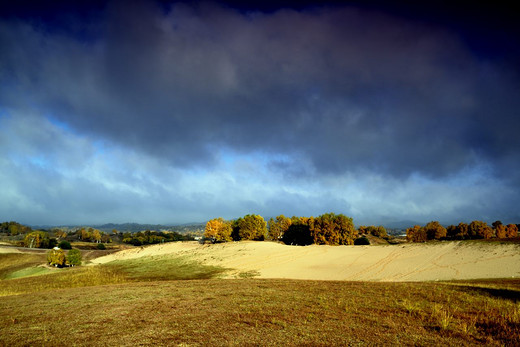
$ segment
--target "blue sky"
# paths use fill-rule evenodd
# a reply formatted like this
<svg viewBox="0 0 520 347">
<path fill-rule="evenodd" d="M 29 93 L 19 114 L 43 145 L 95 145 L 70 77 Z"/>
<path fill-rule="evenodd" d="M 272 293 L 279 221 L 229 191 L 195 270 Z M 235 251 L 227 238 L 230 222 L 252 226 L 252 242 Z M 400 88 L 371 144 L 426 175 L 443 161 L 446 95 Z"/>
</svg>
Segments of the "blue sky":
<svg viewBox="0 0 520 347">
<path fill-rule="evenodd" d="M 453 222 L 479 220 L 519 223 L 520 116 L 519 33 L 513 11 L 504 7 L 465 7 L 461 5 L 413 5 L 405 2 L 389 5 L 384 2 L 292 2 L 272 3 L 133 1 L 55 2 L 49 9 L 31 0 L 0 7 L 0 220 L 14 220 L 32 225 L 91 224 L 110 222 L 172 223 L 201 222 L 220 216 L 231 219 L 250 213 L 271 217 L 279 214 L 311 216 L 333 211 L 353 217 L 356 224 L 383 224 L 404 220 Z"/>
</svg>

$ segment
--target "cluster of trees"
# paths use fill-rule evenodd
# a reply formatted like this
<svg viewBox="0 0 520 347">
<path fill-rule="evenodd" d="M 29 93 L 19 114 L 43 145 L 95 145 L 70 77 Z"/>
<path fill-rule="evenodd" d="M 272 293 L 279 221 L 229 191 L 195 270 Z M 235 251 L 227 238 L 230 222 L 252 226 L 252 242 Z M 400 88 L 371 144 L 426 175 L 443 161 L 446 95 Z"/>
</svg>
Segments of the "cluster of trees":
<svg viewBox="0 0 520 347">
<path fill-rule="evenodd" d="M 47 256 L 47 260 L 49 265 L 57 267 L 70 266 L 76 266 L 81 265 L 82 258 L 81 253 L 78 249 L 71 249 L 66 253 L 61 249 L 56 247 L 48 252 Z"/>
<path fill-rule="evenodd" d="M 166 242 L 181 241 L 190 241 L 194 239 L 190 236 L 181 234 L 177 232 L 162 232 L 147 230 L 143 232 L 131 233 L 124 233 L 123 236 L 122 242 L 138 246 L 150 244 L 154 244 Z"/>
<path fill-rule="evenodd" d="M 32 229 L 28 226 L 23 225 L 13 221 L 9 222 L 4 222 L 0 224 L 0 233 L 4 233 L 10 236 L 14 236 L 16 235 L 28 233 L 32 231 Z"/>
<path fill-rule="evenodd" d="M 56 238 L 51 238 L 48 232 L 41 231 L 33 231 L 27 234 L 24 238 L 23 243 L 24 247 L 33 248 L 52 248 L 56 246 L 57 242 Z"/>
<path fill-rule="evenodd" d="M 76 231 L 75 235 L 76 234 L 79 240 L 86 241 L 86 242 L 105 243 L 110 243 L 113 241 L 112 240 L 108 234 L 97 229 L 91 228 L 91 227 L 87 229 L 83 228 L 82 228 Z"/>
<path fill-rule="evenodd" d="M 497 238 L 501 239 L 506 238 L 513 238 L 518 237 L 518 225 L 514 224 L 503 225 L 501 221 L 496 221 L 490 227 L 486 222 L 480 221 L 473 221 L 469 224 L 460 222 L 458 225 L 451 225 L 446 228 L 441 225 L 438 221 L 433 221 L 422 227 L 417 225 L 406 230 L 407 236 L 407 240 L 411 242 L 425 242 L 429 240 L 453 240 L 476 239 L 484 239 Z"/>
<path fill-rule="evenodd" d="M 247 240 L 266 240 L 281 241 L 287 244 L 300 245 L 320 244 L 333 245 L 352 245 L 359 236 L 370 234 L 381 237 L 386 236 L 385 227 L 363 226 L 358 230 L 354 228 L 353 219 L 342 214 L 327 213 L 316 217 L 298 217 L 294 216 L 290 218 L 280 215 L 275 218 L 270 218 L 267 223 L 260 215 L 247 215 L 232 221 L 227 221 L 221 218 L 216 218 L 207 222 L 204 237 L 214 242 L 219 242 Z"/>
</svg>

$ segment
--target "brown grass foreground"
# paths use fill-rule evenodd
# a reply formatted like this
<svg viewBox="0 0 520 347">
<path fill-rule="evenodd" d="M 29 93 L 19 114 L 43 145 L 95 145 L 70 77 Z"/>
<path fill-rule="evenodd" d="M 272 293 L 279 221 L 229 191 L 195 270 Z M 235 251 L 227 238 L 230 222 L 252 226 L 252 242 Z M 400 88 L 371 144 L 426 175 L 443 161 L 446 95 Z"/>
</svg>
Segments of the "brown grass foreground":
<svg viewBox="0 0 520 347">
<path fill-rule="evenodd" d="M 247 279 L 225 280 L 208 280 L 136 282 L 77 288 L 68 288 L 1 297 L 0 314 L 0 345 L 213 345 L 353 345 L 392 345 L 396 344 L 413 345 L 518 345 L 520 341 L 520 280 L 467 282 L 461 283 L 389 283 Z"/>
</svg>

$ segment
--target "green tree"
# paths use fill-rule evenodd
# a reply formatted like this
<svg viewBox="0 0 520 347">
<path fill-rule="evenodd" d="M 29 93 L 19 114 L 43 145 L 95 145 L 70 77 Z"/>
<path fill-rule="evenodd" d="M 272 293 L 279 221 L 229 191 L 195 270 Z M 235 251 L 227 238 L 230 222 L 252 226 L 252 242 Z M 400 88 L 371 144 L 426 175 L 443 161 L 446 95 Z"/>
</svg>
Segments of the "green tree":
<svg viewBox="0 0 520 347">
<path fill-rule="evenodd" d="M 357 230 L 354 228 L 353 219 L 342 214 L 326 213 L 312 220 L 310 227 L 311 235 L 315 244 L 338 245 L 353 245 L 354 241 L 357 237 Z"/>
<path fill-rule="evenodd" d="M 238 238 L 238 240 L 252 240 L 261 241 L 265 239 L 267 234 L 267 224 L 263 217 L 259 215 L 247 215 L 241 218 L 237 219 L 234 223 L 234 229 L 233 233 L 234 239 Z"/>
<path fill-rule="evenodd" d="M 57 248 L 54 248 L 48 252 L 47 258 L 49 265 L 53 265 L 56 267 L 61 267 L 65 264 L 66 258 L 64 251 L 56 247 Z"/>
<path fill-rule="evenodd" d="M 67 240 L 63 240 L 59 242 L 58 247 L 62 249 L 69 250 L 72 248 L 70 242 L 67 241 Z"/>
<path fill-rule="evenodd" d="M 66 257 L 66 264 L 69 266 L 77 266 L 81 265 L 82 261 L 82 256 L 80 250 L 76 249 L 70 249 Z"/>
<path fill-rule="evenodd" d="M 311 237 L 310 226 L 310 222 L 313 218 L 301 217 L 297 217 L 293 216 L 291 219 L 291 224 L 287 230 L 282 237 L 282 242 L 289 245 L 299 245 L 303 246 L 305 245 L 309 245 L 313 243 L 313 238 Z"/>
<path fill-rule="evenodd" d="M 277 219 L 270 218 L 268 225 L 269 229 L 268 233 L 268 237 L 270 240 L 277 241 L 282 239 L 285 232 L 288 230 L 292 223 L 291 219 L 282 215 L 280 215 L 275 218 Z"/>
</svg>

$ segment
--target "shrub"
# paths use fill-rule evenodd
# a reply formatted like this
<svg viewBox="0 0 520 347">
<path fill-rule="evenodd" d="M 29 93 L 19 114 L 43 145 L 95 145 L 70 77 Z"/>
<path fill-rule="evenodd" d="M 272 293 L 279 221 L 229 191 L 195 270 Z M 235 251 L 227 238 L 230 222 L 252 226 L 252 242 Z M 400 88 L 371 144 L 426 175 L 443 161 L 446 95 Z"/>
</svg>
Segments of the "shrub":
<svg viewBox="0 0 520 347">
<path fill-rule="evenodd" d="M 96 248 L 99 250 L 106 250 L 106 248 L 104 244 L 103 243 L 99 243 Z"/>
<path fill-rule="evenodd" d="M 69 250 L 72 248 L 70 242 L 69 242 L 66 240 L 62 240 L 58 245 L 59 248 Z"/>
</svg>

